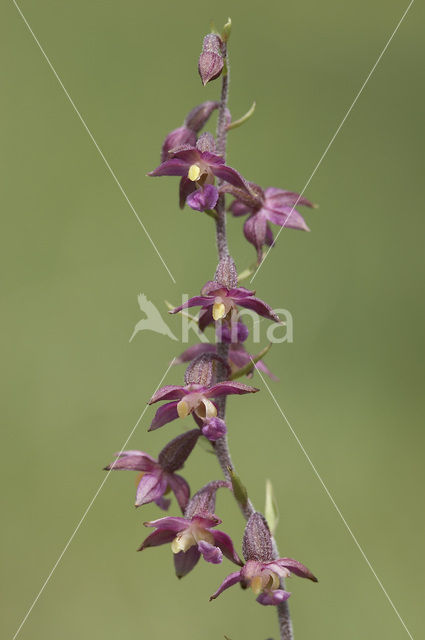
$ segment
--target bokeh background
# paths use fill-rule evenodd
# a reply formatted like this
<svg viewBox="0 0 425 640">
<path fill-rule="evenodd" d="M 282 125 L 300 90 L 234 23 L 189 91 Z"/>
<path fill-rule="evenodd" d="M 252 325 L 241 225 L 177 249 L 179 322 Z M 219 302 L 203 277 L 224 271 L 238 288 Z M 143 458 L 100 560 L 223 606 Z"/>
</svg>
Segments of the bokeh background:
<svg viewBox="0 0 425 640">
<path fill-rule="evenodd" d="M 218 96 L 218 83 L 202 88 L 195 69 L 202 39 L 212 18 L 220 25 L 232 15 L 230 109 L 239 118 L 256 99 L 256 117 L 229 136 L 229 163 L 258 184 L 301 190 L 408 3 L 396 0 L 243 2 L 217 0 L 213 3 L 112 1 L 21 0 L 20 6 L 178 282 L 172 283 L 11 1 L 1 6 L 1 131 L 2 423 L 1 625 L 3 638 L 11 638 L 105 476 L 102 468 L 122 445 L 180 345 L 161 335 L 142 333 L 129 343 L 134 324 L 142 317 L 136 295 L 142 291 L 162 310 L 164 298 L 177 303 L 182 292 L 195 293 L 213 273 L 216 261 L 211 219 L 176 206 L 177 179 L 148 180 L 143 176 L 157 164 L 161 142 L 195 104 Z M 423 76 L 425 8 L 417 1 L 412 8 L 305 194 L 321 207 L 306 214 L 312 233 L 284 232 L 255 281 L 257 293 L 275 307 L 287 307 L 294 316 L 294 343 L 275 346 L 267 359 L 280 381 L 272 389 L 412 634 L 419 638 L 423 629 L 424 566 L 423 361 L 424 349 Z M 180 583 L 173 575 L 171 550 L 164 548 L 135 553 L 146 532 L 141 523 L 158 515 L 154 506 L 134 510 L 134 480 L 131 473 L 111 474 L 19 635 L 24 640 L 143 638 L 277 638 L 275 612 L 255 604 L 253 596 L 235 588 L 210 605 L 207 598 L 232 567 L 201 564 Z M 257 507 L 263 509 L 265 478 L 272 479 L 282 515 L 276 536 L 282 553 L 307 563 L 321 579 L 318 586 L 293 578 L 291 605 L 297 639 L 407 638 L 404 629 L 257 375 L 259 395 L 229 401 L 230 441 L 237 467 Z M 155 453 L 183 427 L 175 423 L 154 434 L 146 433 L 153 411 L 148 409 L 128 446 Z M 198 446 L 185 468 L 193 489 L 220 475 L 215 459 Z M 230 244 L 240 270 L 253 261 L 255 251 L 242 237 L 241 220 L 229 220 Z M 244 524 L 230 496 L 221 495 L 216 508 L 239 546 Z M 183 371 L 173 369 L 166 382 L 179 384 Z M 168 319 L 177 332 L 179 319 Z"/>
</svg>

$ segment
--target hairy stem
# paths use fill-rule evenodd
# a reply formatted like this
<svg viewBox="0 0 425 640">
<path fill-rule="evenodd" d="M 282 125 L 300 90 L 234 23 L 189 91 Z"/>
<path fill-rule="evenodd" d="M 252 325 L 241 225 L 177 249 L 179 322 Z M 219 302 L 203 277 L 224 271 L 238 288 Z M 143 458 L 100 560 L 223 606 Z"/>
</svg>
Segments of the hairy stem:
<svg viewBox="0 0 425 640">
<path fill-rule="evenodd" d="M 217 152 L 225 159 L 226 153 L 227 131 L 226 115 L 229 87 L 229 67 L 226 44 L 223 44 L 223 55 L 225 61 L 220 104 L 218 113 L 217 134 Z M 226 226 L 225 196 L 220 194 L 216 208 L 217 213 L 216 224 L 216 241 L 219 260 L 229 254 L 227 239 Z M 230 470 L 234 468 L 226 434 L 214 443 L 215 453 L 226 480 L 231 481 Z M 293 640 L 293 631 L 288 604 L 286 600 L 277 606 L 280 634 L 281 640 Z M 219 343 L 217 347 L 217 353 L 226 363 L 228 358 L 229 344 Z M 246 520 L 256 511 L 252 503 L 249 499 L 247 504 L 240 508 Z M 218 416 L 224 419 L 225 415 L 226 403 L 225 397 L 218 399 Z M 226 377 L 226 371 L 224 367 L 219 367 L 218 374 L 218 381 L 224 381 Z M 273 553 L 274 559 L 280 558 L 279 553 L 275 540 L 273 538 Z M 284 589 L 284 584 L 282 580 L 281 585 Z"/>
</svg>

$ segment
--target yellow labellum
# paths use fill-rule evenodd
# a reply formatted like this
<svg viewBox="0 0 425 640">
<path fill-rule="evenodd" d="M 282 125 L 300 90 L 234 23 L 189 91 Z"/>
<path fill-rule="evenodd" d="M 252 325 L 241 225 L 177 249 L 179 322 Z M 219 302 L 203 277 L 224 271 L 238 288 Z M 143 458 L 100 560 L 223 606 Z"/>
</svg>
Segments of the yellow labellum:
<svg viewBox="0 0 425 640">
<path fill-rule="evenodd" d="M 251 581 L 250 586 L 255 595 L 257 595 L 262 591 L 263 587 L 263 581 L 261 577 L 262 576 L 255 576 Z"/>
<path fill-rule="evenodd" d="M 190 412 L 190 409 L 188 404 L 185 400 L 181 400 L 177 405 L 177 409 L 178 415 L 180 418 L 184 418 L 188 416 Z"/>
<path fill-rule="evenodd" d="M 196 164 L 194 164 L 190 166 L 188 173 L 188 178 L 192 181 L 196 181 L 199 179 L 201 171 L 199 166 Z"/>
<path fill-rule="evenodd" d="M 226 313 L 225 305 L 221 302 L 217 303 L 217 302 L 213 304 L 212 314 L 215 321 L 216 321 L 224 317 L 225 317 Z"/>
</svg>

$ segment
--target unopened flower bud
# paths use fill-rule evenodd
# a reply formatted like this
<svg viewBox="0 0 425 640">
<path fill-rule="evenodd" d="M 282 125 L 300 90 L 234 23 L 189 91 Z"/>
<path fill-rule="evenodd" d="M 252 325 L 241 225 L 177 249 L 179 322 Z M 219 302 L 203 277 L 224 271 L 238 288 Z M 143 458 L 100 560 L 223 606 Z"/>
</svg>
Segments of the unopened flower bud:
<svg viewBox="0 0 425 640">
<path fill-rule="evenodd" d="M 264 517 L 259 513 L 255 511 L 250 517 L 246 526 L 243 541 L 243 554 L 246 561 L 252 560 L 266 562 L 273 560 L 273 546 L 271 534 L 267 523 Z"/>
<path fill-rule="evenodd" d="M 199 105 L 198 105 L 191 110 L 184 121 L 184 125 L 188 128 L 197 133 L 202 129 L 208 120 L 211 115 L 213 111 L 219 107 L 219 102 L 210 101 L 206 101 Z"/>
<path fill-rule="evenodd" d="M 158 457 L 158 461 L 164 471 L 172 473 L 182 468 L 185 462 L 195 446 L 200 434 L 198 429 L 194 429 L 178 436 L 167 444 L 161 451 Z"/>
<path fill-rule="evenodd" d="M 214 442 L 224 436 L 227 432 L 227 428 L 224 420 L 215 416 L 204 421 L 204 424 L 202 428 L 202 434 L 209 440 Z"/>
<path fill-rule="evenodd" d="M 238 283 L 237 272 L 234 261 L 231 257 L 227 255 L 221 259 L 217 267 L 214 280 L 223 286 L 229 289 L 236 288 Z"/>
<path fill-rule="evenodd" d="M 204 86 L 210 81 L 219 77 L 223 69 L 224 63 L 222 55 L 222 42 L 219 36 L 211 33 L 204 38 L 202 51 L 199 58 L 198 69 L 202 82 Z"/>
</svg>

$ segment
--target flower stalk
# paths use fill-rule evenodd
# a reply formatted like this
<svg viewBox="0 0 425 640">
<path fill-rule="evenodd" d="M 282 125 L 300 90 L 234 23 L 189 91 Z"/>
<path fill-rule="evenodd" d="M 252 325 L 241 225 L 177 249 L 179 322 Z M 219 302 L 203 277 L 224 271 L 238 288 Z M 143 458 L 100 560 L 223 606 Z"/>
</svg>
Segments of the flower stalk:
<svg viewBox="0 0 425 640">
<path fill-rule="evenodd" d="M 225 160 L 227 143 L 227 128 L 225 116 L 228 102 L 229 90 L 229 68 L 227 43 L 224 43 L 224 56 L 225 60 L 224 67 L 226 71 L 223 75 L 222 80 L 221 97 L 218 112 L 217 135 L 217 150 Z M 216 236 L 217 250 L 219 261 L 229 255 L 226 227 L 225 197 L 223 193 L 219 198 L 217 203 Z M 226 479 L 231 481 L 231 471 L 235 469 L 232 459 L 227 436 L 226 434 L 214 443 L 214 450 L 221 468 Z M 286 600 L 279 603 L 277 607 L 280 635 L 281 640 L 292 640 L 294 636 L 288 603 Z M 256 512 L 249 498 L 244 506 L 239 505 L 246 522 Z M 220 357 L 227 361 L 229 349 L 229 345 L 224 342 L 219 342 L 217 352 Z M 226 402 L 224 396 L 219 403 L 219 417 L 225 420 Z M 279 553 L 276 541 L 272 537 L 273 551 L 273 559 L 279 559 Z M 222 368 L 218 374 L 218 381 L 227 379 L 225 373 Z M 284 589 L 284 579 L 280 577 L 280 586 Z"/>
</svg>

